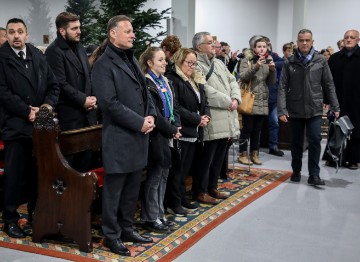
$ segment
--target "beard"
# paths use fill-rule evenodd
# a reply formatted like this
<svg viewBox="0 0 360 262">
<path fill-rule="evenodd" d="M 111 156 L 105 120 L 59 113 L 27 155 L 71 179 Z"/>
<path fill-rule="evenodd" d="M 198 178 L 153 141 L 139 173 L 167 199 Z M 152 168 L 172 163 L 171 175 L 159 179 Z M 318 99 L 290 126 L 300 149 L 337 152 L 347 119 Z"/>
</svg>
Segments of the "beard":
<svg viewBox="0 0 360 262">
<path fill-rule="evenodd" d="M 80 34 L 78 34 L 74 37 L 73 37 L 69 34 L 66 32 L 65 36 L 65 40 L 70 43 L 75 43 L 73 44 L 78 43 L 80 42 Z"/>
</svg>

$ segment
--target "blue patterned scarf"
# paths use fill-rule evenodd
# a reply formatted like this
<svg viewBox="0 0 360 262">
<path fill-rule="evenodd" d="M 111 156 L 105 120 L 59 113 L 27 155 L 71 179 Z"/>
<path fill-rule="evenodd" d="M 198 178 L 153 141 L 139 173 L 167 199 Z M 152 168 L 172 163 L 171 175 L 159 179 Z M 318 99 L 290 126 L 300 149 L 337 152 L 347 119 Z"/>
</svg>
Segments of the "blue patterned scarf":
<svg viewBox="0 0 360 262">
<path fill-rule="evenodd" d="M 173 113 L 173 101 L 172 94 L 169 87 L 161 74 L 158 78 L 151 70 L 148 70 L 149 75 L 150 75 L 155 82 L 155 83 L 157 87 L 164 106 L 164 111 L 165 117 L 173 122 L 175 121 Z"/>
<path fill-rule="evenodd" d="M 310 62 L 312 59 L 314 55 L 315 51 L 313 47 L 311 47 L 310 51 L 307 55 L 303 55 L 298 48 L 297 50 L 296 48 L 296 52 L 298 59 L 304 64 L 302 65 L 307 66 Z"/>
</svg>

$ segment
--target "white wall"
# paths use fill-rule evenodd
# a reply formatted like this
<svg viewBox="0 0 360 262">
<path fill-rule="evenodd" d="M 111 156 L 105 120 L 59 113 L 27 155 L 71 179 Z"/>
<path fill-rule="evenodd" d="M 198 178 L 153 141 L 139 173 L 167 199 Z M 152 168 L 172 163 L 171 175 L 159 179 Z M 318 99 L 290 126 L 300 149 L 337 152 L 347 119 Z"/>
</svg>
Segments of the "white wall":
<svg viewBox="0 0 360 262">
<path fill-rule="evenodd" d="M 314 47 L 319 50 L 330 45 L 336 49 L 336 43 L 343 35 L 346 30 L 352 28 L 360 30 L 360 2 L 356 0 L 328 1 L 329 0 L 250 0 L 195 0 L 196 5 L 195 18 L 195 32 L 204 31 L 208 31 L 212 34 L 217 36 L 219 40 L 228 42 L 233 50 L 237 50 L 248 46 L 248 39 L 255 34 L 262 34 L 268 36 L 272 41 L 274 50 L 281 54 L 282 45 L 287 42 L 296 40 L 297 33 L 300 29 L 307 28 L 313 31 L 314 37 Z M 158 4 L 164 6 L 158 10 L 164 9 L 171 4 L 171 0 L 148 0 L 148 3 L 158 9 Z M 183 0 L 172 0 L 178 2 Z"/>
<path fill-rule="evenodd" d="M 270 38 L 273 43 L 276 43 L 277 33 L 277 22 L 278 0 L 227 0 L 223 1 L 219 0 L 196 0 L 196 17 L 195 32 L 203 31 L 207 31 L 216 36 L 218 40 L 228 42 L 232 50 L 236 51 L 249 46 L 248 41 L 253 35 L 257 34 L 264 35 Z"/>
<path fill-rule="evenodd" d="M 354 29 L 360 31 L 360 1 L 356 0 L 329 1 L 323 0 L 308 0 L 308 3 L 306 19 L 306 25 L 313 33 L 314 45 L 317 50 L 320 50 L 330 45 L 337 51 L 336 42 L 343 37 L 346 30 L 355 28 Z"/>
</svg>

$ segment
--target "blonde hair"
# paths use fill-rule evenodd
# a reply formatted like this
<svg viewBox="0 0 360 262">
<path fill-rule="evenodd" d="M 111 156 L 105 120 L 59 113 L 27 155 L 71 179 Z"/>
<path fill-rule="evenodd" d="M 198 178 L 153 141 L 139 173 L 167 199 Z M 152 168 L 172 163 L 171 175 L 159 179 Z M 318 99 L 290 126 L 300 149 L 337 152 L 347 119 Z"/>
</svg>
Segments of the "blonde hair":
<svg viewBox="0 0 360 262">
<path fill-rule="evenodd" d="M 197 54 L 193 49 L 187 48 L 180 48 L 179 50 L 175 52 L 173 56 L 171 57 L 171 61 L 177 66 L 181 68 L 182 63 L 183 63 L 186 58 L 188 54 L 194 54 L 197 58 Z"/>
</svg>

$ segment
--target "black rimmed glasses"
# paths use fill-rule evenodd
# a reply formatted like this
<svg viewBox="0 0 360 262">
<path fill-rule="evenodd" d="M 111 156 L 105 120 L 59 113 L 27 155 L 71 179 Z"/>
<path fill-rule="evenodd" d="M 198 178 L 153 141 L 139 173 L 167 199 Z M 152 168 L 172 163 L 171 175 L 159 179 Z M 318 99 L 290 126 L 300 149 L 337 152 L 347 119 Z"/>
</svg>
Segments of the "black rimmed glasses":
<svg viewBox="0 0 360 262">
<path fill-rule="evenodd" d="M 189 67 L 191 67 L 195 66 L 195 68 L 198 64 L 199 63 L 195 62 L 185 60 L 183 61 L 187 63 Z"/>
</svg>

